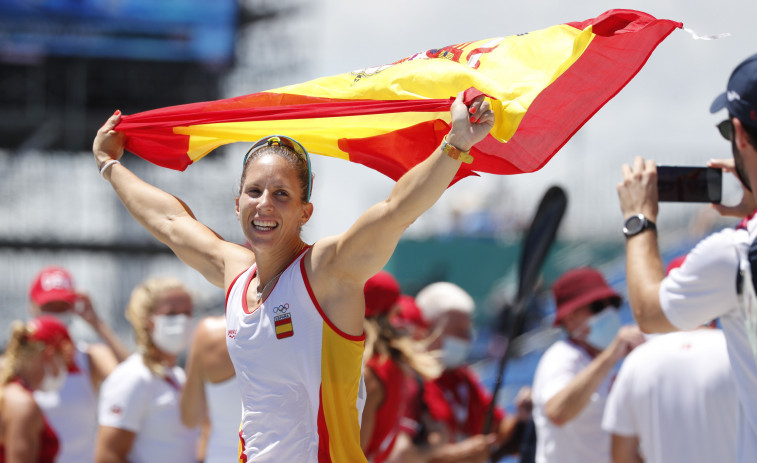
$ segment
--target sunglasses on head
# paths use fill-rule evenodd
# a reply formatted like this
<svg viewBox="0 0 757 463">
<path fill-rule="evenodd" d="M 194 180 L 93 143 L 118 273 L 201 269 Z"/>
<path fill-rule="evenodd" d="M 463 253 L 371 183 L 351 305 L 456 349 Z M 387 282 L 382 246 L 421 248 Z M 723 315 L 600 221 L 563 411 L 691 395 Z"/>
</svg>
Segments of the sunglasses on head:
<svg viewBox="0 0 757 463">
<path fill-rule="evenodd" d="M 307 189 L 306 201 L 309 202 L 311 196 L 312 182 L 312 172 L 310 158 L 308 153 L 304 146 L 292 138 L 280 135 L 271 135 L 263 138 L 254 143 L 245 155 L 243 159 L 243 166 L 245 165 L 249 156 L 262 148 L 270 146 L 284 146 L 295 152 L 301 159 L 305 160 L 307 167 L 308 184 Z"/>
<path fill-rule="evenodd" d="M 719 132 L 726 140 L 731 141 L 734 128 L 733 121 L 729 118 L 717 124 L 716 126 Z"/>
</svg>

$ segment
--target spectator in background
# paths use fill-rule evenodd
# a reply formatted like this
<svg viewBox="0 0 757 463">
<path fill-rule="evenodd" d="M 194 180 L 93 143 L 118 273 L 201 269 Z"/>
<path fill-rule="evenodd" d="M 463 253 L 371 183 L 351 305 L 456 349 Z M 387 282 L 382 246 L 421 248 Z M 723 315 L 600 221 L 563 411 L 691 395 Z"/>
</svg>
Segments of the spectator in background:
<svg viewBox="0 0 757 463">
<path fill-rule="evenodd" d="M 366 363 L 363 371 L 367 395 L 362 417 L 361 432 L 361 445 L 369 461 L 373 463 L 382 463 L 388 460 L 394 448 L 395 442 L 400 431 L 400 422 L 417 390 L 415 380 L 416 376 L 424 380 L 431 380 L 437 377 L 441 371 L 441 367 L 435 359 L 417 347 L 409 337 L 402 334 L 390 322 L 390 317 L 398 309 L 397 305 L 400 294 L 400 285 L 391 274 L 385 271 L 381 271 L 366 282 L 364 290 L 366 313 L 365 329 L 366 335 Z"/>
<path fill-rule="evenodd" d="M 568 339 L 557 341 L 543 354 L 538 364 L 533 381 L 533 416 L 537 436 L 536 463 L 579 463 L 592 462 L 601 463 L 610 461 L 610 435 L 601 429 L 602 416 L 612 380 L 614 366 L 644 340 L 637 326 L 622 326 L 617 311 L 622 299 L 606 282 L 601 273 L 592 268 L 583 267 L 570 270 L 562 275 L 552 286 L 557 309 L 554 323 L 565 330 Z"/>
<path fill-rule="evenodd" d="M 184 427 L 181 421 L 179 399 L 185 379 L 183 370 L 176 365 L 177 356 L 186 349 L 190 338 L 189 326 L 192 313 L 192 298 L 181 282 L 173 277 L 150 278 L 133 290 L 126 311 L 126 317 L 134 328 L 138 351 L 118 366 L 102 385 L 99 407 L 99 430 L 96 449 L 96 463 L 127 462 L 133 463 L 164 462 L 196 462 L 197 431 Z"/>
<path fill-rule="evenodd" d="M 75 369 L 73 362 L 73 344 L 65 326 L 52 316 L 42 316 L 33 319 L 26 324 L 17 320 L 12 325 L 12 334 L 6 349 L 0 376 L 1 388 L 0 393 L 0 461 L 10 463 L 51 463 L 57 461 L 56 457 L 59 449 L 59 440 L 33 396 L 34 390 L 53 391 L 60 389 L 65 383 L 69 368 Z"/>
<path fill-rule="evenodd" d="M 390 315 L 390 321 L 397 329 L 406 334 L 416 341 L 420 341 L 428 337 L 428 333 L 429 323 L 424 319 L 420 310 L 415 302 L 415 298 L 409 295 L 401 294 L 397 301 L 396 308 Z"/>
<path fill-rule="evenodd" d="M 754 282 L 757 266 L 756 252 L 757 222 L 752 214 L 757 203 L 757 90 L 757 53 L 739 64 L 731 74 L 725 92 L 717 97 L 710 108 L 711 112 L 727 109 L 729 117 L 718 125 L 719 133 L 730 141 L 733 155 L 733 168 L 746 190 L 741 203 L 733 208 L 717 207 L 721 213 L 743 217 L 751 216 L 744 227 L 721 230 L 701 240 L 689 254 L 681 267 L 665 276 L 659 249 L 655 223 L 658 212 L 657 169 L 654 161 L 635 158 L 633 167 L 622 165 L 623 180 L 617 187 L 620 206 L 625 220 L 626 250 L 626 269 L 630 302 L 634 317 L 644 332 L 657 333 L 692 329 L 717 317 L 723 329 L 741 407 L 739 431 L 738 460 L 745 462 L 757 462 L 757 397 L 754 393 L 757 382 L 757 299 Z"/>
<path fill-rule="evenodd" d="M 432 352 L 439 351 L 444 370 L 438 379 L 423 384 L 420 410 L 425 410 L 432 423 L 426 427 L 429 448 L 426 453 L 426 462 L 459 462 L 488 461 L 493 454 L 502 455 L 517 452 L 521 435 L 530 414 L 530 394 L 525 394 L 517 405 L 519 412 L 514 416 L 505 417 L 505 412 L 499 408 L 495 408 L 492 434 L 483 435 L 486 416 L 492 397 L 466 362 L 471 350 L 472 326 L 471 317 L 476 306 L 470 295 L 457 285 L 447 282 L 437 282 L 426 287 L 417 294 L 415 301 L 429 327 L 431 333 L 427 348 Z M 416 438 L 416 445 L 422 445 Z"/>
<path fill-rule="evenodd" d="M 88 296 L 76 290 L 71 274 L 64 268 L 52 266 L 41 270 L 30 285 L 29 295 L 31 303 L 30 310 L 33 315 L 47 315 L 54 316 L 70 329 L 75 318 L 80 317 L 89 324 L 105 343 L 76 342 L 72 369 L 65 384 L 60 390 L 48 391 L 37 390 L 34 394 L 35 398 L 60 440 L 60 451 L 56 461 L 60 463 L 93 463 L 97 427 L 97 395 L 101 383 L 129 353 L 113 331 L 97 315 Z"/>
<path fill-rule="evenodd" d="M 656 463 L 683 461 L 688 463 L 731 462 L 737 461 L 739 405 L 723 333 L 712 324 L 693 330 L 656 336 L 633 351 L 625 360 L 613 385 L 604 413 L 603 428 L 612 434 L 612 456 L 615 463 L 639 462 Z M 686 256 L 680 256 L 669 263 L 667 273 L 681 265 Z"/>
<path fill-rule="evenodd" d="M 181 394 L 181 418 L 184 425 L 190 428 L 205 425 L 209 427 L 207 438 L 202 446 L 203 463 L 226 463 L 238 460 L 239 428 L 242 412 L 241 395 L 236 381 L 235 372 L 226 345 L 226 328 L 224 316 L 207 317 L 200 321 L 195 331 L 187 360 L 187 380 Z"/>
</svg>

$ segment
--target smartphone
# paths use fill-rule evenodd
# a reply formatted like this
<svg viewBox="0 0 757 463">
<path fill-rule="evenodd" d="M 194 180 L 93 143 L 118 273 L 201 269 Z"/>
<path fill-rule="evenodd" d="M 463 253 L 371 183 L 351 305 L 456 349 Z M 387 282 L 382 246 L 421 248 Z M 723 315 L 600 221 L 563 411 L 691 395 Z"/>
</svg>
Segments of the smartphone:
<svg viewBox="0 0 757 463">
<path fill-rule="evenodd" d="M 722 190 L 722 170 L 717 168 L 684 166 L 657 166 L 658 186 L 658 201 L 663 202 L 706 202 L 718 204 L 721 202 Z"/>
</svg>

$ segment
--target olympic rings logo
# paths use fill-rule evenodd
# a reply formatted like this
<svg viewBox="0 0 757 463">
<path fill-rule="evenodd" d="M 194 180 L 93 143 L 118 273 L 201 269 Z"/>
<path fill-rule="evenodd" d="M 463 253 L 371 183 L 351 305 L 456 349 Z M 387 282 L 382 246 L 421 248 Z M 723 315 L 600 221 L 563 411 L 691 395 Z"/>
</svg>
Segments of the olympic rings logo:
<svg viewBox="0 0 757 463">
<path fill-rule="evenodd" d="M 286 303 L 284 304 L 273 308 L 273 313 L 276 314 L 282 314 L 288 312 L 289 308 L 289 305 L 290 304 Z"/>
</svg>

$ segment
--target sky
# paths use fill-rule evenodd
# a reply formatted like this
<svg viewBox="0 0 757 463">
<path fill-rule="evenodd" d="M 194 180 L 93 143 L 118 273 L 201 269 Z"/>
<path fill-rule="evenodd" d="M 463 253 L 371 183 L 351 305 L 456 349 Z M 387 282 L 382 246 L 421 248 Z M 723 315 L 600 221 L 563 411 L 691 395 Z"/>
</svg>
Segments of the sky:
<svg viewBox="0 0 757 463">
<path fill-rule="evenodd" d="M 546 28 L 552 25 L 591 18 L 613 8 L 637 9 L 665 19 L 677 20 L 700 35 L 731 33 L 729 37 L 711 41 L 697 40 L 684 30 L 676 30 L 659 46 L 643 69 L 615 98 L 606 104 L 540 172 L 504 177 L 488 175 L 463 180 L 448 191 L 436 206 L 408 230 L 407 237 L 424 237 L 434 233 L 451 208 L 479 207 L 496 201 L 515 222 L 528 219 L 544 191 L 556 184 L 566 189 L 570 202 L 560 235 L 571 240 L 585 237 L 622 240 L 620 233 L 622 218 L 617 205 L 616 185 L 621 179 L 621 166 L 639 155 L 656 160 L 659 164 L 702 165 L 712 157 L 730 157 L 730 147 L 713 128 L 725 114 L 710 115 L 709 106 L 716 95 L 723 91 L 731 71 L 740 61 L 757 51 L 757 32 L 750 15 L 744 14 L 749 3 L 742 0 L 710 2 L 676 0 L 656 1 L 630 1 L 623 4 L 595 1 L 560 2 L 539 0 L 530 2 L 426 0 L 367 2 L 324 0 L 312 4 L 294 24 L 303 46 L 309 47 L 310 64 L 303 75 L 283 76 L 278 86 L 392 62 L 420 51 L 466 41 L 510 35 Z M 315 155 L 316 183 L 314 189 L 315 219 L 305 230 L 310 240 L 344 231 L 366 208 L 387 196 L 393 182 L 365 167 Z M 688 227 L 687 219 L 706 206 L 662 204 L 660 219 L 663 235 L 666 223 L 676 230 Z"/>
</svg>

